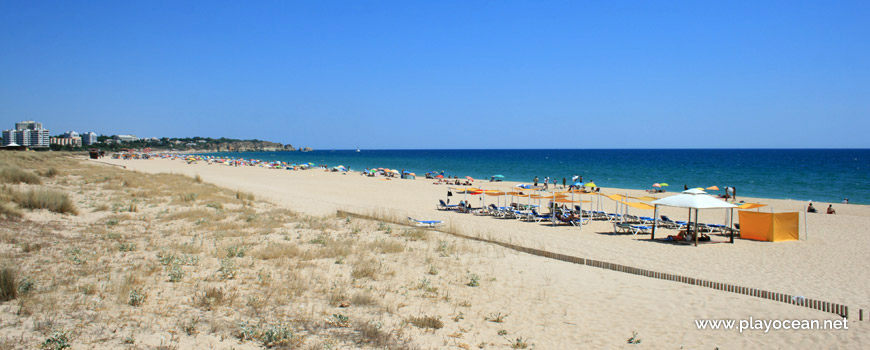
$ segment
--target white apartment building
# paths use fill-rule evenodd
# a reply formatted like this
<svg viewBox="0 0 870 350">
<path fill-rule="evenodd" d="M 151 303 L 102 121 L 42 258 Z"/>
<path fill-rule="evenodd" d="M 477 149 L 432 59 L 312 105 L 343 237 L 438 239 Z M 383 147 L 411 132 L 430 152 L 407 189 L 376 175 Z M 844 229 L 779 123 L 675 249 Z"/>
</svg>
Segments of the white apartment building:
<svg viewBox="0 0 870 350">
<path fill-rule="evenodd" d="M 5 130 L 2 132 L 3 138 L 3 146 L 7 146 L 14 143 L 21 146 L 36 147 L 48 147 L 50 143 L 50 139 L 49 130 L 43 128 L 42 123 L 31 121 L 23 121 L 15 124 L 16 128 L 13 130 Z"/>
</svg>

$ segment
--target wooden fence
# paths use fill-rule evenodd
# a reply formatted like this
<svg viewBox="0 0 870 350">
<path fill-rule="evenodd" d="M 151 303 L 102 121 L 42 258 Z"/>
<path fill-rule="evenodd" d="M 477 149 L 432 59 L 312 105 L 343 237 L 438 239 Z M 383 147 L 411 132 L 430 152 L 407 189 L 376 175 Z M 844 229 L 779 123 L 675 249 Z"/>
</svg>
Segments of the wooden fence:
<svg viewBox="0 0 870 350">
<path fill-rule="evenodd" d="M 513 250 L 529 254 L 556 260 L 642 276 L 687 284 L 776 301 L 830 313 L 833 313 L 845 318 L 849 318 L 849 311 L 848 306 L 804 297 L 747 287 L 673 274 L 659 272 L 623 265 L 551 252 L 483 238 L 479 237 L 469 236 L 454 232 L 450 232 L 433 228 L 434 230 L 463 238 L 492 244 Z M 353 217 L 371 220 L 382 220 L 377 218 L 339 210 L 336 216 L 343 217 Z M 859 312 L 859 321 L 863 321 L 863 308 Z M 393 222 L 402 225 L 407 225 L 407 222 Z"/>
</svg>

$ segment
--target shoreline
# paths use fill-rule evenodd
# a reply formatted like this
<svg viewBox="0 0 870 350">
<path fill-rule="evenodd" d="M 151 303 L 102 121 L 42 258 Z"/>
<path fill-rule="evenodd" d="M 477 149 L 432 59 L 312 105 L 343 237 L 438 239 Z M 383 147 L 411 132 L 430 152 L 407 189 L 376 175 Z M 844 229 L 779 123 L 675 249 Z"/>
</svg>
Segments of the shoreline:
<svg viewBox="0 0 870 350">
<path fill-rule="evenodd" d="M 467 160 L 452 164 L 442 164 L 443 157 L 450 156 L 462 157 L 465 151 L 474 152 L 484 152 L 473 157 L 498 157 L 498 153 L 493 150 L 434 150 L 430 160 L 428 152 L 413 150 L 390 150 L 380 151 L 360 157 L 348 150 L 340 152 L 322 151 L 303 157 L 291 152 L 275 152 L 265 159 L 292 162 L 308 162 L 351 165 L 355 169 L 362 169 L 369 166 L 385 166 L 412 169 L 422 176 L 425 172 L 434 169 L 455 169 L 448 174 L 463 177 L 467 174 L 485 181 L 499 169 L 514 166 L 516 170 L 501 170 L 516 182 L 530 182 L 537 175 L 580 173 L 587 180 L 594 179 L 601 180 L 601 184 L 616 188 L 648 190 L 654 182 L 670 179 L 672 192 L 681 192 L 683 182 L 708 187 L 715 184 L 723 189 L 730 184 L 738 187 L 738 197 L 751 193 L 750 197 L 803 201 L 822 201 L 826 203 L 841 204 L 844 198 L 849 198 L 852 204 L 870 205 L 870 193 L 858 187 L 844 185 L 853 181 L 860 182 L 858 170 L 850 168 L 836 171 L 849 175 L 839 185 L 822 187 L 815 182 L 809 182 L 807 177 L 791 176 L 802 168 L 796 168 L 775 174 L 760 170 L 758 163 L 743 164 L 743 168 L 723 167 L 717 162 L 690 161 L 684 165 L 693 168 L 705 167 L 711 175 L 699 177 L 697 172 L 683 173 L 675 171 L 673 166 L 664 167 L 659 176 L 640 177 L 644 172 L 657 173 L 658 163 L 641 163 L 610 161 L 608 157 L 649 156 L 668 164 L 677 164 L 667 151 L 679 152 L 681 156 L 707 158 L 725 156 L 717 149 L 664 150 L 664 154 L 658 153 L 627 155 L 611 149 L 595 150 L 601 152 L 616 151 L 614 155 L 600 154 L 591 156 L 606 160 L 585 161 L 578 159 L 577 167 L 587 169 L 580 171 L 559 165 L 578 156 L 571 152 L 579 150 L 515 150 L 522 161 L 512 163 L 514 158 L 498 158 L 500 162 L 474 168 Z M 787 166 L 768 159 L 778 159 L 783 157 L 765 154 L 766 149 L 747 149 L 748 154 L 731 156 L 731 161 L 748 157 L 765 157 L 768 166 Z M 817 167 L 817 175 L 823 178 L 834 176 L 831 172 L 839 167 L 848 165 L 838 163 L 837 167 Z M 833 151 L 842 158 L 841 151 L 857 151 L 855 162 L 865 158 L 863 150 L 836 149 L 819 151 Z M 250 156 L 227 152 L 203 154 L 218 154 L 230 157 L 250 158 Z M 541 171 L 529 171 L 521 164 L 527 164 Z M 569 152 L 568 154 L 554 154 L 540 153 L 549 152 Z M 790 183 L 795 185 L 786 187 L 779 185 Z M 609 171 L 612 165 L 617 172 Z M 770 149 L 786 152 L 791 150 Z M 859 168 L 863 168 L 860 163 L 855 163 Z M 741 174 L 756 174 L 751 177 Z M 703 152 L 695 156 L 694 151 Z M 801 149 L 796 151 L 815 151 Z"/>
<path fill-rule="evenodd" d="M 789 198 L 764 197 L 748 196 L 738 196 L 737 200 L 726 200 L 730 203 L 738 204 L 741 202 L 766 204 L 769 208 L 773 207 L 772 203 L 779 201 L 787 202 L 787 210 L 801 212 L 805 210 L 808 203 L 831 205 L 840 207 L 857 206 L 863 206 L 870 209 L 870 204 L 850 203 L 846 204 L 839 202 L 809 200 Z M 681 193 L 681 190 L 652 193 L 645 189 L 614 187 L 599 187 L 603 190 L 605 190 L 619 194 L 632 193 L 632 196 L 643 196 L 645 195 L 638 192 L 644 192 L 646 196 L 650 196 L 659 198 Z M 475 179 L 473 184 L 470 187 L 478 187 L 486 189 L 496 188 L 502 190 L 513 188 L 512 186 L 523 184 L 531 184 L 531 182 L 505 180 L 503 181 L 489 181 L 485 179 Z M 195 155 L 200 156 L 204 154 L 233 153 L 240 153 L 238 152 L 195 152 L 190 154 L 182 152 L 164 152 L 177 156 Z M 425 178 L 421 176 L 416 176 L 416 179 L 405 179 L 391 178 L 395 180 L 436 181 L 436 179 Z M 242 158 L 241 160 L 252 161 L 256 161 L 260 163 L 273 163 L 274 161 L 250 158 L 246 159 Z M 363 172 L 356 170 L 346 171 L 348 173 L 359 177 Z M 796 208 L 793 204 L 794 202 L 805 203 L 803 208 Z M 848 210 L 845 212 L 854 213 L 863 213 L 863 210 L 858 211 Z M 469 187 L 465 185 L 448 185 L 446 186 L 463 187 Z M 557 189 L 565 190 L 566 189 L 557 184 Z M 708 193 L 716 197 L 718 193 Z M 842 214 L 838 208 L 836 214 Z M 305 171 L 313 170 L 317 171 L 318 169 L 309 169 Z M 204 158 L 197 161 L 206 161 Z M 500 185 L 498 184 L 508 184 L 509 186 Z M 293 152 L 291 151 L 279 151 L 282 152 Z M 249 166 L 260 166 L 259 164 Z M 238 158 L 228 158 L 231 159 L 240 159 Z M 818 208 L 821 206 L 814 205 Z"/>
</svg>

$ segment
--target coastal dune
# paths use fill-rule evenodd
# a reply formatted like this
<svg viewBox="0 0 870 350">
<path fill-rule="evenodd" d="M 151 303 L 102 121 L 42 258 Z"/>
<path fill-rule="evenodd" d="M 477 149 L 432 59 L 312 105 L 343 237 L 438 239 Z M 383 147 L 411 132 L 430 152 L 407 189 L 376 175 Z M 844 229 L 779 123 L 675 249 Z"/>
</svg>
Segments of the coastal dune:
<svg viewBox="0 0 870 350">
<path fill-rule="evenodd" d="M 292 171 L 181 162 L 177 160 L 153 159 L 149 160 L 100 160 L 138 171 L 153 173 L 176 173 L 201 177 L 204 181 L 233 190 L 247 191 L 289 208 L 315 215 L 330 215 L 339 210 L 365 215 L 378 212 L 424 220 L 441 220 L 464 234 L 580 257 L 794 295 L 848 305 L 853 315 L 870 300 L 870 275 L 866 274 L 863 262 L 870 240 L 864 232 L 870 225 L 870 208 L 862 205 L 835 205 L 838 215 L 801 214 L 801 241 L 773 243 L 737 239 L 734 244 L 709 244 L 696 247 L 666 244 L 649 240 L 649 235 L 613 234 L 612 224 L 596 221 L 581 228 L 519 222 L 435 210 L 437 200 L 446 198 L 447 186 L 433 185 L 431 180 L 391 180 L 318 170 Z M 553 288 L 525 287 L 491 296 L 494 303 L 524 310 L 511 313 L 528 317 L 519 323 L 535 328 L 534 333 L 551 337 L 574 328 L 599 330 L 568 335 L 575 342 L 597 341 L 612 329 L 620 329 L 614 336 L 626 338 L 626 325 L 654 334 L 665 344 L 679 343 L 692 347 L 708 344 L 707 340 L 743 347 L 815 343 L 819 348 L 851 340 L 866 342 L 868 335 L 861 323 L 851 322 L 849 331 L 814 331 L 761 334 L 745 333 L 735 337 L 736 331 L 697 331 L 692 321 L 697 318 L 832 319 L 835 315 L 786 304 L 703 288 L 595 269 L 514 253 L 507 253 L 517 259 L 506 266 L 487 266 L 517 278 Z M 804 211 L 806 202 L 755 198 L 739 198 L 748 202 L 767 204 L 761 211 Z M 727 214 L 724 210 L 701 211 L 700 222 L 725 224 Z M 677 220 L 686 220 L 686 209 L 662 208 L 661 213 Z M 602 188 L 604 194 L 648 195 L 644 191 Z M 516 183 L 474 183 L 484 189 L 508 189 Z M 600 208 L 612 212 L 616 204 L 603 197 Z M 652 216 L 652 211 L 632 210 L 635 215 Z M 570 315 L 573 321 L 559 321 L 555 315 Z M 661 230 L 657 237 L 675 234 L 675 230 Z M 453 197 L 453 204 L 464 198 L 459 194 Z M 828 203 L 815 203 L 818 209 L 826 208 Z M 477 207 L 478 196 L 468 196 Z M 726 237 L 714 236 L 715 241 L 727 241 Z M 602 316 L 608 313 L 621 315 L 617 317 Z"/>
</svg>

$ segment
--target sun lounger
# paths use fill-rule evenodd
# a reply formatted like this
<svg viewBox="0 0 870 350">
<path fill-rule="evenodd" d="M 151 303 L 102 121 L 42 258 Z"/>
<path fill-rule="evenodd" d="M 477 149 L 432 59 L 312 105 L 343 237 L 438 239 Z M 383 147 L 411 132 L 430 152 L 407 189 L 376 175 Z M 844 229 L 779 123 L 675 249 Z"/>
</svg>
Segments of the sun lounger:
<svg viewBox="0 0 870 350">
<path fill-rule="evenodd" d="M 538 213 L 534 208 L 533 210 L 532 208 L 531 213 L 535 222 L 539 222 L 542 220 L 551 220 L 553 217 L 550 215 L 542 215 Z"/>
<path fill-rule="evenodd" d="M 717 224 L 706 224 L 706 225 L 710 230 L 710 232 L 724 232 L 727 227 L 725 225 Z"/>
<path fill-rule="evenodd" d="M 602 211 L 592 211 L 591 214 L 592 212 L 593 219 L 603 220 L 607 220 L 609 219 L 608 214 Z"/>
<path fill-rule="evenodd" d="M 576 218 L 572 220 L 568 220 L 568 216 L 564 215 L 563 215 L 556 216 L 560 222 L 569 224 L 573 226 L 579 226 L 583 224 L 587 224 L 589 221 L 588 219 L 578 218 Z"/>
<path fill-rule="evenodd" d="M 410 217 L 407 218 L 416 226 L 421 227 L 435 227 L 442 224 L 442 221 L 438 220 L 417 220 Z"/>
<path fill-rule="evenodd" d="M 646 234 L 650 234 L 650 230 L 653 228 L 651 226 L 641 225 L 630 225 L 630 231 L 635 235 L 640 234 L 638 233 Z"/>
<path fill-rule="evenodd" d="M 443 200 L 439 200 L 439 204 L 435 207 L 439 210 L 454 210 L 458 208 L 458 205 L 449 205 Z"/>
<path fill-rule="evenodd" d="M 665 227 L 670 228 L 675 228 L 679 226 L 676 222 L 670 219 L 666 216 L 664 215 L 659 216 L 661 217 L 660 223 Z"/>
<path fill-rule="evenodd" d="M 613 224 L 614 228 L 614 233 L 630 233 L 631 231 L 631 226 L 630 224 L 614 222 Z"/>
</svg>

